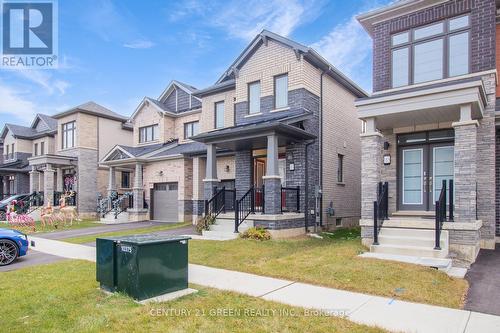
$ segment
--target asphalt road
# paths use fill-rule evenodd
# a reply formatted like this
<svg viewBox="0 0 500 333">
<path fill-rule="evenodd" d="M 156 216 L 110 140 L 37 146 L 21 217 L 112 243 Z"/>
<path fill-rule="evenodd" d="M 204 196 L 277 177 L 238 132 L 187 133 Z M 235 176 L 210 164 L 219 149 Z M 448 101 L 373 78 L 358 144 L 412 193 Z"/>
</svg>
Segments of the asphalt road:
<svg viewBox="0 0 500 333">
<path fill-rule="evenodd" d="M 50 239 L 61 239 L 98 234 L 117 231 L 132 229 L 152 227 L 153 226 L 165 225 L 165 222 L 156 222 L 148 221 L 150 222 L 128 223 L 116 225 L 109 225 L 71 230 L 58 231 L 54 232 L 37 234 L 35 236 Z M 0 272 L 4 272 L 11 271 L 26 267 L 56 262 L 62 260 L 67 260 L 66 258 L 50 255 L 33 250 L 30 248 L 27 255 L 23 257 L 21 257 L 11 265 L 0 267 Z M 194 227 L 191 226 L 184 227 L 163 231 L 153 232 L 157 235 L 177 235 L 190 234 L 194 233 Z M 95 241 L 84 245 L 95 246 Z"/>
<path fill-rule="evenodd" d="M 465 307 L 466 310 L 474 311 L 496 315 L 500 315 L 500 244 L 496 244 L 496 250 L 486 250 L 482 249 L 476 261 L 471 267 L 465 277 L 468 281 L 470 286 Z"/>
</svg>

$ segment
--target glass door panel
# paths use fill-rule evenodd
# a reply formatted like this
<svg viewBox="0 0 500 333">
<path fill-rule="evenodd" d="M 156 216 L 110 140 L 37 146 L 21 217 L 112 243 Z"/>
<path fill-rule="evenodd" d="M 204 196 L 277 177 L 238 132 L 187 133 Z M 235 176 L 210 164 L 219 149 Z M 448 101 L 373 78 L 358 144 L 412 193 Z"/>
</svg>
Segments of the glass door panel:
<svg viewBox="0 0 500 333">
<path fill-rule="evenodd" d="M 432 204 L 434 204 L 439 198 L 443 180 L 447 180 L 447 186 L 449 186 L 449 181 L 454 179 L 454 146 L 441 146 L 439 147 L 433 147 L 432 154 L 432 168 L 433 180 L 434 184 L 433 189 Z M 449 196 L 447 196 L 447 200 L 449 200 Z"/>
<path fill-rule="evenodd" d="M 403 205 L 423 205 L 423 149 L 419 148 L 420 149 L 404 149 L 403 152 L 402 182 L 403 188 Z"/>
</svg>

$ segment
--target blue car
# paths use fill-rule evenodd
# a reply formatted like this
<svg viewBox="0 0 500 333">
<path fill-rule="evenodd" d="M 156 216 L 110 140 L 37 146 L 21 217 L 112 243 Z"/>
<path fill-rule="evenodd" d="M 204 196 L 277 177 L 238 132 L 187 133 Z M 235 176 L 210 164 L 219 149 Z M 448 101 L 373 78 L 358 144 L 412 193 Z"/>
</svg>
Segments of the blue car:
<svg viewBox="0 0 500 333">
<path fill-rule="evenodd" d="M 0 228 L 0 266 L 4 266 L 10 264 L 19 257 L 26 255 L 28 250 L 28 239 L 26 235 L 16 230 L 6 229 Z"/>
</svg>

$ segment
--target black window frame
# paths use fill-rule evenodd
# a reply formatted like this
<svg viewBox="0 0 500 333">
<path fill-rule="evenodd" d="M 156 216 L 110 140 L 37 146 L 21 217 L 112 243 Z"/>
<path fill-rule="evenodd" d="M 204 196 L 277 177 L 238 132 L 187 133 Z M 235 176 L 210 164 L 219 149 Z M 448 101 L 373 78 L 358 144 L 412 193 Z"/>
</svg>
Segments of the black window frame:
<svg viewBox="0 0 500 333">
<path fill-rule="evenodd" d="M 344 158 L 345 156 L 346 155 L 338 153 L 340 154 L 337 154 L 337 182 L 340 183 L 344 183 Z"/>
<path fill-rule="evenodd" d="M 184 138 L 185 140 L 189 139 L 194 136 L 198 134 L 199 130 L 199 121 L 190 121 L 192 122 L 188 122 L 184 123 Z M 191 127 L 191 131 L 192 135 L 188 136 L 188 128 Z M 195 133 L 194 128 L 194 124 L 198 124 L 197 127 L 197 133 Z"/>
<path fill-rule="evenodd" d="M 34 143 L 33 155 L 36 156 L 38 156 L 38 143 Z"/>
<path fill-rule="evenodd" d="M 224 128 L 224 124 L 225 112 L 226 112 L 225 107 L 225 101 L 219 101 L 214 103 L 214 129 L 219 129 Z M 217 112 L 217 106 L 222 104 L 223 108 L 222 125 L 223 126 L 218 126 L 217 121 L 218 121 Z"/>
<path fill-rule="evenodd" d="M 70 149 L 75 147 L 76 145 L 76 121 L 71 121 L 61 125 L 61 145 L 62 149 Z M 72 139 L 72 146 L 68 146 L 68 134 L 71 133 Z M 71 129 L 68 125 L 72 125 Z"/>
<path fill-rule="evenodd" d="M 470 74 L 472 68 L 471 63 L 472 59 L 471 34 L 471 16 L 469 12 L 465 14 L 459 15 L 412 28 L 407 30 L 398 31 L 390 35 L 390 68 L 389 73 L 390 81 L 390 85 L 392 89 L 401 88 L 416 84 L 426 84 L 424 83 Z M 442 53 L 443 57 L 442 72 L 442 76 L 440 79 L 436 79 L 425 81 L 415 83 L 414 77 L 415 67 L 415 46 L 421 44 L 433 41 L 439 39 L 443 39 Z M 468 34 L 468 67 L 466 73 L 452 76 L 449 75 L 450 61 L 450 57 L 449 40 L 451 36 L 458 35 L 467 32 Z M 393 51 L 408 48 L 408 81 L 407 85 L 393 86 Z M 438 34 L 421 38 L 420 37 L 417 41 L 414 36 L 416 30 L 437 24 L 442 22 L 443 26 L 443 32 Z M 468 23 L 466 26 L 450 30 L 450 20 L 468 16 Z M 408 41 L 406 42 L 395 45 L 393 43 L 393 37 L 405 33 L 409 33 Z"/>
<path fill-rule="evenodd" d="M 274 95 L 273 102 L 274 103 L 273 106 L 274 109 L 281 109 L 289 107 L 288 96 L 289 88 L 288 90 L 289 84 L 289 77 L 288 73 L 282 73 L 284 74 L 275 75 L 273 78 L 273 91 Z M 283 78 L 281 77 L 286 77 L 287 81 L 286 90 L 286 105 L 284 106 L 277 106 L 277 95 L 276 82 L 279 78 Z"/>
<path fill-rule="evenodd" d="M 131 172 L 129 171 L 121 171 L 121 188 L 128 189 L 130 188 L 131 181 L 130 183 L 131 177 Z M 126 179 L 126 183 L 125 181 Z"/>
<path fill-rule="evenodd" d="M 159 137 L 159 125 L 157 124 L 153 124 L 151 125 L 150 125 L 139 127 L 139 143 L 147 143 L 157 141 Z M 148 129 L 151 129 L 151 138 L 152 139 L 148 140 L 148 132 L 147 134 Z M 144 137 L 142 134 L 144 130 Z"/>
</svg>

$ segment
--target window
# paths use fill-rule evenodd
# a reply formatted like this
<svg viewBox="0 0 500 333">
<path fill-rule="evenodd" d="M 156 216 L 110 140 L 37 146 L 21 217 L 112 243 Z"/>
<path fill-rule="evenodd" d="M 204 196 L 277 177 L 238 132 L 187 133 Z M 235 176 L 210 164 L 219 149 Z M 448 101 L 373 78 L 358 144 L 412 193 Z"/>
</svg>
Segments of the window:
<svg viewBox="0 0 500 333">
<path fill-rule="evenodd" d="M 40 145 L 40 155 L 44 155 L 45 153 L 44 146 L 44 142 L 41 142 Z"/>
<path fill-rule="evenodd" d="M 158 140 L 159 135 L 158 124 L 142 127 L 139 128 L 139 142 L 142 143 Z"/>
<path fill-rule="evenodd" d="M 195 122 L 185 123 L 184 126 L 184 139 L 188 139 L 193 136 L 197 135 L 198 133 L 199 122 L 197 121 Z"/>
<path fill-rule="evenodd" d="M 121 174 L 121 188 L 130 188 L 130 172 L 126 171 L 122 171 Z"/>
<path fill-rule="evenodd" d="M 5 159 L 8 160 L 9 158 L 9 147 L 11 146 L 7 145 L 6 146 L 6 150 Z"/>
<path fill-rule="evenodd" d="M 342 224 L 342 218 L 336 218 L 335 226 L 336 225 L 337 226 L 341 226 Z"/>
<path fill-rule="evenodd" d="M 344 155 L 340 154 L 338 154 L 338 161 L 337 178 L 337 182 L 341 183 L 344 181 L 343 174 L 343 161 Z"/>
<path fill-rule="evenodd" d="M 13 142 L 11 145 L 11 159 L 14 159 L 14 152 L 15 148 L 14 150 L 15 145 Z"/>
<path fill-rule="evenodd" d="M 469 16 L 465 15 L 393 35 L 391 39 L 392 51 L 392 62 L 391 75 L 393 88 L 467 74 L 470 70 L 469 62 L 470 42 L 470 27 Z"/>
<path fill-rule="evenodd" d="M 215 103 L 215 128 L 219 129 L 224 127 L 224 102 L 219 102 Z"/>
<path fill-rule="evenodd" d="M 34 156 L 37 156 L 38 154 L 38 143 L 35 143 L 34 146 Z"/>
<path fill-rule="evenodd" d="M 75 121 L 71 121 L 73 122 L 66 123 L 62 125 L 62 147 L 63 149 L 72 148 L 75 146 L 75 141 L 76 125 Z"/>
<path fill-rule="evenodd" d="M 288 106 L 288 76 L 289 75 L 285 74 L 283 75 L 275 76 L 274 80 L 275 98 L 275 107 L 276 109 L 281 108 L 283 108 Z"/>
<path fill-rule="evenodd" d="M 260 82 L 258 81 L 259 82 L 255 82 L 248 84 L 248 96 L 249 110 L 249 114 L 253 114 L 261 112 L 260 111 Z"/>
</svg>

